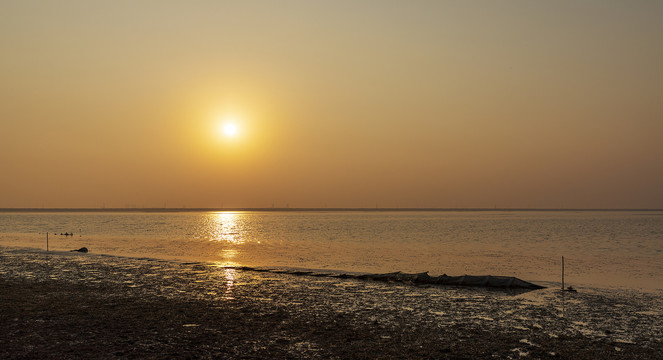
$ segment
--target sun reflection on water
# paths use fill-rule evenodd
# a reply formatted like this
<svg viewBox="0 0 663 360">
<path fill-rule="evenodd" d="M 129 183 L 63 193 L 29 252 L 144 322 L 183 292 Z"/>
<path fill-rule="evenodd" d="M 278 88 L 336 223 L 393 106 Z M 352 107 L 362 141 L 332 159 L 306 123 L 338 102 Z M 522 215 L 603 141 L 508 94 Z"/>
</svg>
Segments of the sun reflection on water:
<svg viewBox="0 0 663 360">
<path fill-rule="evenodd" d="M 229 212 L 216 212 L 207 214 L 207 229 L 209 241 L 215 243 L 215 249 L 216 257 L 223 259 L 216 264 L 219 266 L 240 266 L 239 259 L 244 253 L 248 240 L 245 231 L 246 224 L 241 213 Z"/>
<path fill-rule="evenodd" d="M 235 281 L 237 277 L 236 269 L 232 268 L 224 268 L 223 272 L 223 276 L 225 280 L 225 290 L 222 298 L 225 300 L 233 300 L 234 298 L 233 294 L 233 290 L 235 286 Z"/>
<path fill-rule="evenodd" d="M 238 251 L 234 249 L 225 249 L 221 251 L 222 256 L 224 259 L 224 266 L 238 266 L 241 265 L 233 261 L 233 258 L 237 257 Z"/>
<path fill-rule="evenodd" d="M 233 292 L 236 286 L 236 281 L 238 276 L 238 272 L 234 267 L 224 264 L 220 262 L 216 262 L 214 265 L 218 268 L 218 272 L 215 273 L 214 278 L 218 283 L 219 287 L 218 291 L 210 292 L 209 294 L 217 296 L 224 300 L 231 300 L 235 299 Z"/>
<path fill-rule="evenodd" d="M 230 244 L 237 245 L 245 243 L 245 240 L 241 228 L 240 219 L 238 213 L 223 212 L 218 213 L 211 213 L 210 216 L 211 229 L 210 229 L 212 241 L 224 242 Z"/>
</svg>

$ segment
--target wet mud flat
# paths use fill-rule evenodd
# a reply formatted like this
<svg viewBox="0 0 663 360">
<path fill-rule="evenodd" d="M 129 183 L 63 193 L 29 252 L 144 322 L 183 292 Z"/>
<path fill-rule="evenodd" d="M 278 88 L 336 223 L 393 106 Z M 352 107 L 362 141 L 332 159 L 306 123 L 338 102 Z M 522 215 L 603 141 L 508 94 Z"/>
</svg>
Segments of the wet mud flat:
<svg viewBox="0 0 663 360">
<path fill-rule="evenodd" d="M 663 357 L 663 301 L 660 294 L 580 288 L 578 293 L 563 293 L 553 288 L 517 293 L 500 290 L 429 286 L 242 270 L 205 263 L 183 263 L 71 253 L 0 249 L 0 359 L 36 358 L 221 358 L 236 359 L 259 358 L 426 358 L 475 359 L 479 358 L 626 359 L 658 359 Z"/>
</svg>

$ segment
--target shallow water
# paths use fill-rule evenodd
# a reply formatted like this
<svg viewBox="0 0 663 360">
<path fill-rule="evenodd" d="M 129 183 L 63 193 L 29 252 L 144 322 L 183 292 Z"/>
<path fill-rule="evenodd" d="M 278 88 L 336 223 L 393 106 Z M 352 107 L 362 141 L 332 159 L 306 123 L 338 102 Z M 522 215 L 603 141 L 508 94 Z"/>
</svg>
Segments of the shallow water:
<svg viewBox="0 0 663 360">
<path fill-rule="evenodd" d="M 274 212 L 82 212 L 0 213 L 0 246 L 45 248 L 48 231 L 50 250 L 67 250 L 86 246 L 92 253 L 189 261 L 210 261 L 223 265 L 234 265 L 323 269 L 363 272 L 428 272 L 433 275 L 445 273 L 449 275 L 484 274 L 513 276 L 551 286 L 558 286 L 561 276 L 561 256 L 565 257 L 567 284 L 577 287 L 621 288 L 660 291 L 663 285 L 663 212 L 647 211 L 617 212 L 535 211 L 357 212 Z M 73 232 L 75 236 L 60 236 L 66 232 Z"/>
</svg>

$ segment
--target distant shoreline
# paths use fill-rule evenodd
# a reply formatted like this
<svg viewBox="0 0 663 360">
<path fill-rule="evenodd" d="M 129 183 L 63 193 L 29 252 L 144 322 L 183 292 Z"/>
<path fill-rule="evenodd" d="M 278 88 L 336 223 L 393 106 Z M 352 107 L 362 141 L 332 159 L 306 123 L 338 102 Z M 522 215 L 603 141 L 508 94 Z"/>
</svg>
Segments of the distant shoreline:
<svg viewBox="0 0 663 360">
<path fill-rule="evenodd" d="M 195 212 L 619 212 L 624 211 L 645 212 L 650 211 L 659 212 L 663 211 L 663 209 L 617 208 L 612 209 L 594 208 L 478 208 L 271 208 L 255 208 L 245 207 L 243 208 L 0 208 L 0 213 L 17 212 L 31 213 L 44 212 L 86 212 L 99 213 L 106 212 L 129 213 L 152 213 Z"/>
</svg>

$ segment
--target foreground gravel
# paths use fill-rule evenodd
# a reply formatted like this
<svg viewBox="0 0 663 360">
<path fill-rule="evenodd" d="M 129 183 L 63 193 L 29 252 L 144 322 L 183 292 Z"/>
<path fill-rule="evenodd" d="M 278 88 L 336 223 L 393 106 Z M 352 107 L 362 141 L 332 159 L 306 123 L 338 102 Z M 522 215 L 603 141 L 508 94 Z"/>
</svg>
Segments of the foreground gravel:
<svg viewBox="0 0 663 360">
<path fill-rule="evenodd" d="M 236 269 L 205 263 L 182 263 L 70 253 L 0 249 L 0 359 L 40 358 L 66 359 L 113 358 L 155 358 L 159 359 L 210 358 L 246 359 L 250 358 L 433 358 L 474 359 L 480 358 L 627 359 L 663 359 L 663 304 L 660 294 L 582 289 L 576 294 L 547 289 L 519 294 L 481 289 L 430 287 Z"/>
</svg>

